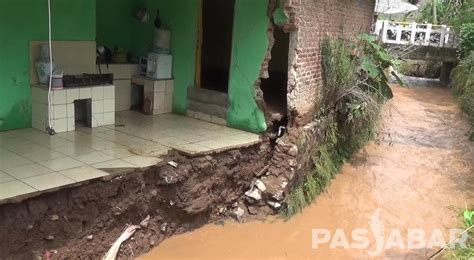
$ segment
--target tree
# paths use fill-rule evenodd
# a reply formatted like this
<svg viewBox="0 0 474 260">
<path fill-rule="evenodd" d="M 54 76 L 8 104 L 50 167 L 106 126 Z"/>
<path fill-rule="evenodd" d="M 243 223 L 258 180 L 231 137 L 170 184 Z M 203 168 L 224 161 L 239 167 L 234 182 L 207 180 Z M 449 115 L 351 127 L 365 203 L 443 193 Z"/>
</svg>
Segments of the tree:
<svg viewBox="0 0 474 260">
<path fill-rule="evenodd" d="M 437 18 L 437 0 L 432 0 L 432 13 L 433 19 L 432 23 L 434 24 L 437 24 L 438 23 Z"/>
</svg>

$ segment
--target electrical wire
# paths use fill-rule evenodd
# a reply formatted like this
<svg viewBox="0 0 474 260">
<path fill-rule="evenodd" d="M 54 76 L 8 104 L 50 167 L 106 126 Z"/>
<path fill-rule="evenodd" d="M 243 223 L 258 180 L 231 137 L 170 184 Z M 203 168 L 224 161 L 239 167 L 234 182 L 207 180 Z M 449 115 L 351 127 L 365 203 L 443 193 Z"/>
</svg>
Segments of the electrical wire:
<svg viewBox="0 0 474 260">
<path fill-rule="evenodd" d="M 50 135 L 54 135 L 56 133 L 55 132 L 52 126 L 52 119 L 51 121 L 52 115 L 52 84 L 53 64 L 52 43 L 52 38 L 51 7 L 51 0 L 48 0 L 48 32 L 49 54 L 49 66 L 50 64 L 49 73 L 50 71 L 49 76 L 48 97 L 48 125 L 46 129 L 46 130 Z"/>
</svg>

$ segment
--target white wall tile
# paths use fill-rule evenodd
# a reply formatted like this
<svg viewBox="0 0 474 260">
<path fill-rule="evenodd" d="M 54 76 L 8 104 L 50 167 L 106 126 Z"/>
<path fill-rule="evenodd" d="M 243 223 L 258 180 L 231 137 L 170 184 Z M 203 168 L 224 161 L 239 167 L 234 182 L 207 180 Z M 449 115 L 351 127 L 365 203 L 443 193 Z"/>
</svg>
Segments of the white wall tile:
<svg viewBox="0 0 474 260">
<path fill-rule="evenodd" d="M 172 80 L 166 80 L 165 83 L 166 81 L 165 94 L 168 95 L 173 94 L 174 85 L 174 81 Z"/>
<path fill-rule="evenodd" d="M 138 66 L 140 65 L 136 64 L 129 64 L 125 66 L 127 67 L 130 74 L 130 77 L 135 76 L 139 74 L 138 71 Z"/>
<path fill-rule="evenodd" d="M 63 119 L 58 119 L 52 120 L 53 129 L 58 133 L 63 132 L 67 132 L 67 118 L 61 118 Z"/>
<path fill-rule="evenodd" d="M 165 112 L 170 113 L 172 112 L 172 108 L 173 98 L 172 94 L 170 95 L 165 95 L 164 104 L 164 108 Z"/>
<path fill-rule="evenodd" d="M 109 67 L 109 73 L 112 73 L 114 79 L 123 79 L 124 76 L 122 75 L 121 66 L 120 64 L 110 64 Z"/>
<path fill-rule="evenodd" d="M 56 90 L 52 91 L 52 104 L 56 105 L 59 104 L 66 104 L 66 91 L 64 90 Z"/>
<path fill-rule="evenodd" d="M 159 92 L 161 93 L 154 93 L 154 109 L 157 110 L 157 109 L 161 111 L 163 110 L 165 106 L 165 101 L 164 103 L 165 97 L 164 92 Z"/>
<path fill-rule="evenodd" d="M 98 114 L 93 114 L 92 117 L 92 121 L 91 123 L 92 127 L 98 127 L 104 125 L 104 114 L 102 113 Z"/>
<path fill-rule="evenodd" d="M 111 71 L 111 67 L 109 64 L 108 66 L 103 64 L 100 65 L 100 71 L 99 69 L 99 65 L 96 66 L 96 73 L 98 74 L 100 73 L 105 74 L 114 73 Z"/>
<path fill-rule="evenodd" d="M 67 131 L 74 131 L 75 129 L 75 119 L 74 117 L 70 118 L 72 117 L 68 117 L 67 120 Z"/>
<path fill-rule="evenodd" d="M 83 87 L 79 88 L 79 98 L 82 99 L 90 99 L 92 94 L 92 92 L 91 87 Z"/>
<path fill-rule="evenodd" d="M 104 86 L 104 99 L 115 99 L 115 88 L 112 84 L 112 86 Z"/>
<path fill-rule="evenodd" d="M 109 113 L 104 113 L 104 125 L 114 125 L 115 123 L 115 112 L 107 112 Z"/>
<path fill-rule="evenodd" d="M 92 103 L 92 113 L 94 114 L 103 113 L 104 111 L 104 100 L 93 100 Z"/>
<path fill-rule="evenodd" d="M 130 80 L 114 80 L 116 101 L 115 104 L 115 111 L 118 111 L 129 110 L 131 105 L 131 92 L 132 88 Z"/>
<path fill-rule="evenodd" d="M 94 86 L 96 87 L 92 87 L 92 100 L 101 100 L 105 97 L 104 96 L 103 86 Z"/>
<path fill-rule="evenodd" d="M 47 104 L 41 103 L 37 101 L 32 101 L 32 115 L 41 116 L 39 117 L 47 118 L 48 114 L 48 108 Z"/>
<path fill-rule="evenodd" d="M 155 94 L 157 92 L 165 92 L 166 85 L 166 81 L 164 80 L 157 80 L 159 81 L 154 81 L 154 90 Z"/>
<path fill-rule="evenodd" d="M 103 112 L 114 112 L 115 110 L 115 99 L 107 99 L 103 100 Z"/>
<path fill-rule="evenodd" d="M 153 111 L 153 115 L 165 114 L 167 112 L 164 112 L 164 109 L 154 109 Z"/>
<path fill-rule="evenodd" d="M 77 88 L 73 88 L 71 89 L 67 89 L 67 101 L 68 105 L 69 103 L 73 103 L 75 100 L 79 99 L 79 89 Z"/>
<path fill-rule="evenodd" d="M 74 118 L 75 116 L 75 108 L 74 103 L 70 103 L 72 104 L 67 104 L 67 117 L 70 118 L 70 117 Z"/>
<path fill-rule="evenodd" d="M 52 113 L 52 118 L 55 119 L 66 118 L 67 116 L 67 105 L 65 104 L 61 104 L 63 105 L 53 105 L 52 107 L 53 115 Z"/>
</svg>

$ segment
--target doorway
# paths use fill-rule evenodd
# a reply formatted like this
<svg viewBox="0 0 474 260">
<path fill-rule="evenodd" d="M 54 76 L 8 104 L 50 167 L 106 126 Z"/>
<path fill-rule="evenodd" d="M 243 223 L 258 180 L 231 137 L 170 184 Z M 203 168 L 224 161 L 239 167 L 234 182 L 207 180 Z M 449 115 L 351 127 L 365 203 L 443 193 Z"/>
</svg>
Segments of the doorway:
<svg viewBox="0 0 474 260">
<path fill-rule="evenodd" d="M 229 75 L 231 59 L 233 26 L 235 0 L 202 0 L 201 10 L 199 20 L 199 35 L 196 66 L 196 86 L 211 90 L 227 93 L 228 91 Z"/>
<path fill-rule="evenodd" d="M 269 77 L 261 81 L 260 87 L 263 93 L 263 97 L 266 105 L 266 110 L 271 113 L 277 113 L 286 118 L 287 110 L 287 96 L 288 74 L 289 37 L 289 33 L 284 32 L 280 27 L 274 26 L 274 44 L 271 53 L 271 58 L 268 69 Z"/>
</svg>

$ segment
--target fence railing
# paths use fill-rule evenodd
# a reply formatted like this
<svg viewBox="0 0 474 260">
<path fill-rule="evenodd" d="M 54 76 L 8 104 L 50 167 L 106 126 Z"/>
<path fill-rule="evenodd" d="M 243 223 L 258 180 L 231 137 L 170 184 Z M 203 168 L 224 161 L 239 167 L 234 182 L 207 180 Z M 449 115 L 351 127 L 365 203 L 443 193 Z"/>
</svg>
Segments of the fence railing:
<svg viewBox="0 0 474 260">
<path fill-rule="evenodd" d="M 414 23 L 396 22 L 384 20 L 378 20 L 375 25 L 375 31 L 374 33 L 380 37 L 382 42 L 385 43 L 408 45 L 433 46 L 437 47 L 456 48 L 458 41 L 453 29 L 445 25 L 422 24 Z"/>
</svg>

